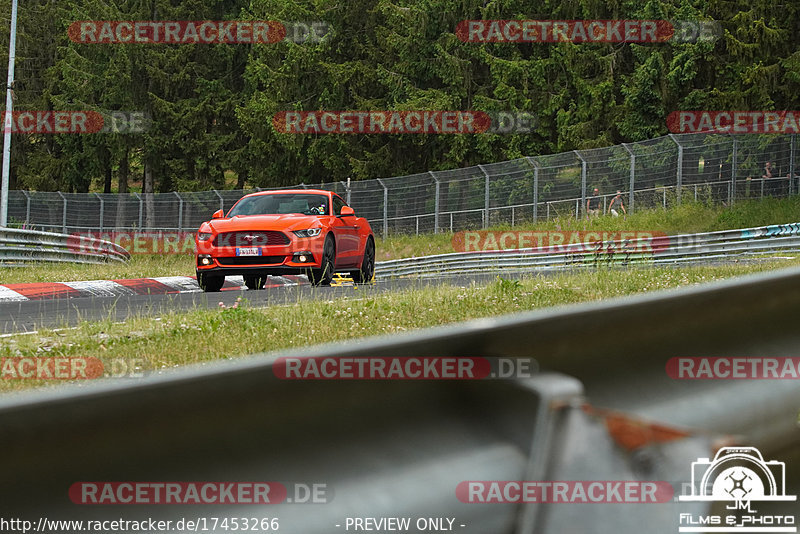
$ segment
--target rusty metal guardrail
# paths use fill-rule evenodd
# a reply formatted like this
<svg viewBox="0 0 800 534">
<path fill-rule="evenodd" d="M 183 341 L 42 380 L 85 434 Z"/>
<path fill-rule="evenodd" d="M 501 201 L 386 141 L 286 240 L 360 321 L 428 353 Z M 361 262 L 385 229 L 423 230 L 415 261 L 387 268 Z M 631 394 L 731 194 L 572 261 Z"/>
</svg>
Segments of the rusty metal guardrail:
<svg viewBox="0 0 800 534">
<path fill-rule="evenodd" d="M 376 262 L 376 278 L 386 278 L 408 276 L 430 277 L 445 274 L 461 274 L 473 272 L 501 272 L 535 269 L 539 270 L 590 267 L 601 265 L 671 264 L 713 260 L 737 256 L 760 255 L 782 252 L 800 252 L 800 223 L 787 224 L 695 234 L 621 240 L 597 241 L 589 244 L 579 243 L 560 246 L 555 249 L 538 248 L 464 252 Z"/>
<path fill-rule="evenodd" d="M 126 249 L 112 242 L 88 237 L 10 228 L 0 228 L 0 266 L 25 264 L 32 262 L 77 263 L 105 263 L 111 261 L 124 262 L 128 261 L 130 254 Z"/>
<path fill-rule="evenodd" d="M 466 504 L 456 497 L 457 484 L 469 480 L 667 480 L 678 488 L 689 481 L 692 461 L 711 456 L 721 442 L 760 447 L 766 455 L 797 453 L 800 388 L 791 380 L 680 381 L 668 378 L 664 365 L 674 356 L 800 357 L 800 331 L 795 324 L 800 308 L 800 268 L 694 287 L 474 321 L 405 334 L 214 363 L 149 377 L 92 383 L 75 387 L 0 397 L 0 446 L 4 459 L 0 501 L 4 516 L 57 519 L 161 519 L 242 517 L 280 518 L 281 531 L 311 533 L 345 532 L 348 517 L 453 518 L 456 531 L 470 533 L 642 532 L 677 533 L 679 512 L 705 512 L 711 503 L 612 504 Z M 530 378 L 472 381 L 419 381 L 281 380 L 272 367 L 277 356 L 313 357 L 474 356 L 535 359 L 541 372 Z M 66 494 L 75 481 L 281 481 L 288 489 L 319 484 L 325 488 L 324 500 L 263 505 L 93 506 L 72 504 Z M 633 445 L 613 431 L 607 414 L 627 423 L 634 436 Z M 670 439 L 657 440 L 648 423 L 676 431 Z M 789 474 L 786 481 L 795 492 L 800 473 Z"/>
</svg>

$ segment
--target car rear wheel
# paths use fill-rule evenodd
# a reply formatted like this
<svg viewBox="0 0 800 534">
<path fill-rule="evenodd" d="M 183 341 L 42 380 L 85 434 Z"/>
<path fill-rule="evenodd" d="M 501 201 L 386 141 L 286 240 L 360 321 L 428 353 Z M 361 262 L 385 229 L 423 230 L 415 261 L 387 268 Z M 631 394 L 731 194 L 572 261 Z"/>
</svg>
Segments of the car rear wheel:
<svg viewBox="0 0 800 534">
<path fill-rule="evenodd" d="M 333 239 L 329 237 L 325 241 L 321 263 L 321 267 L 318 269 L 310 269 L 308 274 L 309 280 L 313 286 L 326 285 L 324 286 L 330 285 L 333 277 L 335 257 L 335 247 Z"/>
<path fill-rule="evenodd" d="M 267 278 L 266 276 L 252 275 L 244 275 L 244 282 L 247 288 L 251 290 L 260 290 L 264 288 Z"/>
<path fill-rule="evenodd" d="M 204 292 L 219 292 L 224 285 L 225 277 L 218 275 L 214 275 L 198 272 L 197 275 L 197 283 Z"/>
<path fill-rule="evenodd" d="M 374 275 L 375 261 L 375 246 L 373 241 L 370 237 L 367 242 L 360 270 L 352 271 L 350 274 L 355 283 L 368 283 L 372 281 Z"/>
</svg>

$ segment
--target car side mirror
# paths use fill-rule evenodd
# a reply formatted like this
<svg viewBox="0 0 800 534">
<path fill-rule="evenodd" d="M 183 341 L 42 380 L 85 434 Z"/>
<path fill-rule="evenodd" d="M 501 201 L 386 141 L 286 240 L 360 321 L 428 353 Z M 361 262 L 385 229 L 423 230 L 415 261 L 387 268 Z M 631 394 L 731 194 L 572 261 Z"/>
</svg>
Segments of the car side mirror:
<svg viewBox="0 0 800 534">
<path fill-rule="evenodd" d="M 341 212 L 340 216 L 344 217 L 345 216 L 355 216 L 355 213 L 352 207 L 347 206 L 343 206 L 341 210 Z"/>
<path fill-rule="evenodd" d="M 221 208 L 220 210 L 215 211 L 212 216 L 212 219 L 215 219 L 224 218 L 224 212 Z"/>
</svg>

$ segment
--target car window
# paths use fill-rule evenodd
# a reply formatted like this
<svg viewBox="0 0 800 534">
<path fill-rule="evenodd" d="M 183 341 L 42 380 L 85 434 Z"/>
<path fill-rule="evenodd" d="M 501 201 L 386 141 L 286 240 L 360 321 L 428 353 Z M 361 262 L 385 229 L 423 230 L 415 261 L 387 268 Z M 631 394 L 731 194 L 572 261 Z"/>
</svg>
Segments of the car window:
<svg viewBox="0 0 800 534">
<path fill-rule="evenodd" d="M 228 212 L 228 217 L 239 215 L 262 215 L 285 214 L 324 215 L 328 214 L 328 200 L 326 196 L 317 194 L 306 194 L 302 193 L 294 194 L 283 193 L 279 194 L 258 195 L 243 198 Z"/>
<path fill-rule="evenodd" d="M 340 198 L 334 195 L 333 199 L 333 203 L 334 215 L 341 215 L 341 208 L 347 204 Z"/>
</svg>

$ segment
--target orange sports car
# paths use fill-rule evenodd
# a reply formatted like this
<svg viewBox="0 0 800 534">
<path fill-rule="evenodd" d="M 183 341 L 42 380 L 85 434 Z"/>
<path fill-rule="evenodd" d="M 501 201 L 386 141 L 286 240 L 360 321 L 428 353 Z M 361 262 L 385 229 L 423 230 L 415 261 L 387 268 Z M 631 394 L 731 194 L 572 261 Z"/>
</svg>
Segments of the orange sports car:
<svg viewBox="0 0 800 534">
<path fill-rule="evenodd" d="M 355 215 L 354 210 L 337 194 L 323 190 L 300 189 L 258 192 L 244 196 L 225 215 L 222 209 L 214 213 L 211 221 L 202 223 L 196 235 L 196 268 L 198 284 L 205 292 L 220 291 L 226 275 L 243 275 L 246 286 L 250 289 L 262 289 L 269 274 L 306 274 L 313 285 L 329 285 L 335 272 L 347 271 L 357 283 L 369 282 L 373 279 L 375 260 L 375 239 L 367 219 Z"/>
</svg>

